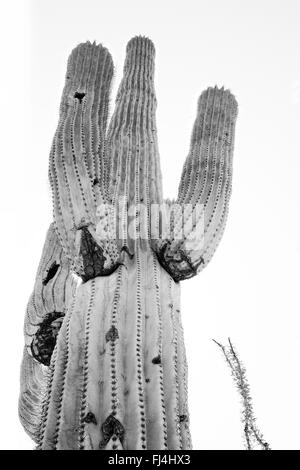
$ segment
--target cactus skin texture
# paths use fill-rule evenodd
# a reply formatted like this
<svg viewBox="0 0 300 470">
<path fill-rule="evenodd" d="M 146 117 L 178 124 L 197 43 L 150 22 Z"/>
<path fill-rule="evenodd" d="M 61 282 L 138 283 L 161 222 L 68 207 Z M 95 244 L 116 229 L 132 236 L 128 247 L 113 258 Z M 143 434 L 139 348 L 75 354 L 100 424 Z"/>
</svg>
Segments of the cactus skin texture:
<svg viewBox="0 0 300 470">
<path fill-rule="evenodd" d="M 152 215 L 152 205 L 164 203 L 155 118 L 156 102 L 154 86 L 154 44 L 147 38 L 138 36 L 130 40 L 127 46 L 123 78 L 118 90 L 114 112 L 106 131 L 110 88 L 114 65 L 109 52 L 103 46 L 89 43 L 81 44 L 72 51 L 69 59 L 58 124 L 50 154 L 49 175 L 53 194 L 54 221 L 48 233 L 32 296 L 29 301 L 25 322 L 25 347 L 21 373 L 20 418 L 25 429 L 42 450 L 169 449 L 191 449 L 187 392 L 187 368 L 180 308 L 180 281 L 194 276 L 205 267 L 213 255 L 224 230 L 230 197 L 234 132 L 237 110 L 236 100 L 227 89 L 209 88 L 200 95 L 189 151 L 183 170 L 177 201 L 165 201 L 166 211 L 170 213 L 172 230 L 169 235 L 152 236 L 152 232 L 164 219 L 164 215 Z M 198 203 L 202 207 L 203 231 L 199 236 L 193 214 Z M 125 207 L 143 205 L 144 217 L 134 217 L 118 203 L 125 200 Z M 121 220 L 121 234 L 114 236 L 115 220 Z M 99 221 L 108 237 L 100 237 L 98 231 Z M 100 216 L 97 211 L 99 206 L 105 207 Z M 177 237 L 183 225 L 184 237 Z M 82 279 L 76 284 L 74 272 Z M 129 225 L 136 235 L 130 235 Z"/>
</svg>

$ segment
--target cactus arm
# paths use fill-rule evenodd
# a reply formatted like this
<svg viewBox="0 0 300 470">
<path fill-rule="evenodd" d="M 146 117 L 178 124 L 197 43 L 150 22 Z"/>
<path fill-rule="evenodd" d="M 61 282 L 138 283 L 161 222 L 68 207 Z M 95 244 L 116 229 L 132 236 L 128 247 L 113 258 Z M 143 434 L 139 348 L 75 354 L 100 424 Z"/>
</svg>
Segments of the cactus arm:
<svg viewBox="0 0 300 470">
<path fill-rule="evenodd" d="M 130 40 L 127 46 L 123 77 L 118 90 L 114 112 L 109 125 L 107 141 L 107 159 L 110 163 L 108 173 L 108 180 L 110 200 L 115 207 L 119 203 L 120 198 L 124 198 L 128 207 L 143 205 L 146 209 L 148 222 L 150 211 L 150 204 L 162 201 L 162 181 L 158 149 L 155 112 L 157 105 L 154 86 L 154 61 L 155 51 L 153 43 L 147 38 L 138 36 Z M 129 251 L 133 252 L 135 248 L 125 235 L 122 243 L 124 247 L 129 243 Z M 148 230 L 144 223 L 140 230 Z"/>
<path fill-rule="evenodd" d="M 126 194 L 129 202 L 136 203 L 137 186 L 132 183 L 136 180 L 137 172 L 139 179 L 139 193 L 140 199 L 149 198 L 151 202 L 157 202 L 162 200 L 162 182 L 157 141 L 156 119 L 155 115 L 157 103 L 154 86 L 154 67 L 155 49 L 152 41 L 145 37 L 138 36 L 130 40 L 127 45 L 123 76 L 117 93 L 115 109 L 109 125 L 107 143 L 111 163 L 109 167 L 109 188 L 113 203 L 118 196 Z M 145 187 L 145 181 L 149 187 Z"/>
<path fill-rule="evenodd" d="M 24 347 L 21 366 L 20 383 L 20 389 L 18 410 L 20 422 L 28 435 L 36 442 L 38 441 L 38 436 L 42 406 L 42 396 L 46 393 L 47 379 L 46 368 L 42 366 L 29 354 L 27 348 Z"/>
<path fill-rule="evenodd" d="M 19 400 L 19 413 L 21 421 L 25 429 L 35 441 L 38 437 L 39 422 L 41 414 L 42 398 L 46 388 L 47 372 L 57 335 L 69 304 L 75 292 L 76 282 L 70 271 L 70 263 L 65 256 L 54 228 L 54 224 L 50 224 L 37 273 L 33 292 L 28 303 L 24 325 L 25 345 L 21 370 L 21 390 Z"/>
<path fill-rule="evenodd" d="M 53 317 L 64 316 L 68 305 L 74 294 L 76 286 L 76 282 L 70 270 L 71 263 L 66 257 L 60 244 L 52 222 L 48 230 L 40 262 L 37 273 L 33 292 L 28 303 L 25 320 L 24 328 L 25 342 L 29 352 L 32 344 L 32 339 L 39 329 L 41 324 L 52 315 Z"/>
<path fill-rule="evenodd" d="M 231 191 L 232 171 L 232 161 L 235 125 L 237 114 L 237 103 L 230 91 L 216 88 L 209 88 L 201 94 L 198 103 L 197 117 L 193 129 L 189 154 L 184 165 L 180 183 L 177 201 L 170 206 L 173 214 L 172 239 L 161 239 L 156 242 L 155 249 L 162 264 L 171 274 L 175 280 L 182 280 L 198 274 L 209 262 L 222 236 L 225 227 Z"/>
<path fill-rule="evenodd" d="M 104 145 L 110 88 L 113 72 L 113 64 L 109 52 L 101 45 L 87 43 L 78 45 L 72 52 L 69 58 L 66 77 L 66 81 L 61 100 L 59 122 L 54 138 L 49 163 L 49 176 L 52 189 L 55 223 L 61 243 L 66 253 L 73 258 L 78 254 L 77 237 L 77 230 L 84 225 L 96 225 L 96 204 L 104 204 L 106 198 Z M 110 251 L 108 258 L 116 254 Z"/>
</svg>

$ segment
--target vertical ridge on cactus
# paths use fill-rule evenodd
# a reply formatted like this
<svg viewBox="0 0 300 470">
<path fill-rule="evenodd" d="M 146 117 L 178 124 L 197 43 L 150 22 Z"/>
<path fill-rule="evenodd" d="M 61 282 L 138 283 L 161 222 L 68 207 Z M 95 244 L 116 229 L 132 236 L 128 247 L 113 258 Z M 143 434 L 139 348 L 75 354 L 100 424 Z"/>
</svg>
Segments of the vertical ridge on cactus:
<svg viewBox="0 0 300 470">
<path fill-rule="evenodd" d="M 34 289 L 25 318 L 25 349 L 21 376 L 20 417 L 25 429 L 43 450 L 168 449 L 190 449 L 192 445 L 189 427 L 187 364 L 181 320 L 179 281 L 197 274 L 209 262 L 224 229 L 230 196 L 234 131 L 237 108 L 236 101 L 228 90 L 209 88 L 200 97 L 188 156 L 185 163 L 176 201 L 164 200 L 156 128 L 156 99 L 154 85 L 154 67 L 155 49 L 151 39 L 139 36 L 130 40 L 127 46 L 123 77 L 117 93 L 115 109 L 106 130 L 110 88 L 113 71 L 112 58 L 105 47 L 87 42 L 76 47 L 69 57 L 65 84 L 60 107 L 60 117 L 49 158 L 49 176 L 52 188 L 54 221 L 48 234 Z M 169 213 L 171 233 L 161 230 Z M 204 218 L 203 232 L 198 233 L 197 223 Z M 82 279 L 74 288 L 73 272 Z M 181 224 L 184 229 L 184 237 L 178 237 Z M 193 215 L 200 203 L 201 211 Z"/>
</svg>

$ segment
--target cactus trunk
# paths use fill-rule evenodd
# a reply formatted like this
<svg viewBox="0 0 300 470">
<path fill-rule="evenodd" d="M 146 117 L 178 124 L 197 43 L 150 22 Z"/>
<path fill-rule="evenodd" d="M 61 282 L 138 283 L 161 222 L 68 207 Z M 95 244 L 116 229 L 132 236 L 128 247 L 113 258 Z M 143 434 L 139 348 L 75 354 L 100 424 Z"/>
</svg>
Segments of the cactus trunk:
<svg viewBox="0 0 300 470">
<path fill-rule="evenodd" d="M 109 276 L 92 279 L 78 287 L 74 301 L 70 306 L 60 332 L 50 367 L 48 391 L 44 401 L 39 439 L 39 448 L 47 449 L 189 449 L 191 445 L 188 423 L 187 394 L 187 370 L 180 315 L 180 287 L 161 267 L 151 252 L 138 248 L 134 260 L 127 257 L 125 263 Z"/>
</svg>

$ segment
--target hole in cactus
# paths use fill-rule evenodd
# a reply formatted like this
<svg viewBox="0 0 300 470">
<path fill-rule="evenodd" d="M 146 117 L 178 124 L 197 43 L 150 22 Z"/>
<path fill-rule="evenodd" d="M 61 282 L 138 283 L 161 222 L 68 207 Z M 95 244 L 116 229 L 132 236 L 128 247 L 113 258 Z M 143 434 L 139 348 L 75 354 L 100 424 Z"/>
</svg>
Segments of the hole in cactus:
<svg viewBox="0 0 300 470">
<path fill-rule="evenodd" d="M 188 419 L 187 415 L 183 415 L 185 414 L 179 416 L 179 421 L 182 422 L 187 422 L 188 420 Z"/>
<path fill-rule="evenodd" d="M 146 378 L 145 381 L 147 383 L 151 382 L 150 381 L 150 378 Z"/>
<path fill-rule="evenodd" d="M 117 328 L 113 325 L 112 326 L 108 331 L 106 334 L 105 339 L 106 337 L 106 342 L 112 341 L 113 342 L 117 339 L 119 338 L 118 332 Z"/>
<path fill-rule="evenodd" d="M 155 364 L 161 364 L 161 356 L 159 355 L 157 356 L 152 359 L 152 363 Z"/>
<path fill-rule="evenodd" d="M 47 273 L 46 277 L 44 278 L 42 282 L 44 286 L 53 278 L 54 278 L 55 274 L 56 274 L 58 269 L 60 265 L 55 262 L 53 262 Z"/>
<path fill-rule="evenodd" d="M 93 184 L 94 186 L 100 183 L 98 178 L 96 178 L 93 180 Z"/>
<path fill-rule="evenodd" d="M 50 365 L 51 358 L 56 342 L 57 336 L 61 327 L 62 322 L 64 317 L 64 314 L 60 312 L 53 312 L 48 315 L 40 325 L 34 337 L 30 347 L 32 355 L 36 360 L 45 365 L 48 366 Z"/>
<path fill-rule="evenodd" d="M 196 275 L 198 271 L 197 270 L 200 265 L 205 263 L 204 257 L 200 257 L 196 263 L 192 263 L 190 257 L 185 250 L 178 247 L 173 248 L 170 241 L 166 241 L 163 246 L 156 250 L 156 254 L 159 261 L 166 271 L 171 275 L 175 282 L 178 282 L 192 277 Z"/>
<path fill-rule="evenodd" d="M 96 425 L 97 425 L 97 421 L 95 416 L 92 412 L 88 412 L 86 416 L 84 417 L 83 422 L 88 423 L 92 423 Z"/>
<path fill-rule="evenodd" d="M 85 97 L 85 93 L 81 92 L 75 92 L 74 97 L 74 98 L 79 100 L 80 104 L 81 104 L 84 97 Z"/>
</svg>

